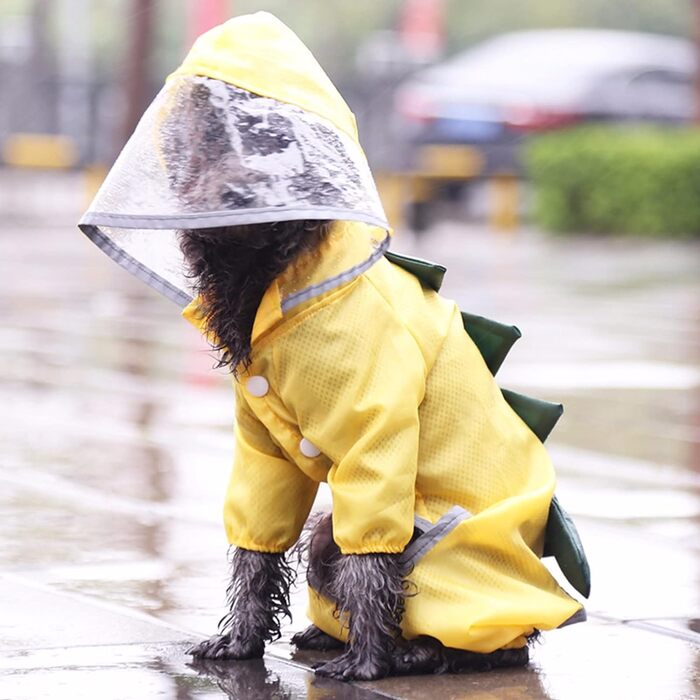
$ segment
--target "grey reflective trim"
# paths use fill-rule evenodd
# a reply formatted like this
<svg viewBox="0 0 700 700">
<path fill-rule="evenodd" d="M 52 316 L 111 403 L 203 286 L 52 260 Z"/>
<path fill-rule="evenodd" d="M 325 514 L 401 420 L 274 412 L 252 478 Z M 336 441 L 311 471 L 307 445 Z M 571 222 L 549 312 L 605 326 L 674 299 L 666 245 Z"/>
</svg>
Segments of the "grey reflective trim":
<svg viewBox="0 0 700 700">
<path fill-rule="evenodd" d="M 312 299 L 356 278 L 372 266 L 378 260 L 382 257 L 388 248 L 390 243 L 390 237 L 387 235 L 383 241 L 371 255 L 369 258 L 347 270 L 318 284 L 306 288 L 292 294 L 284 298 L 281 303 L 281 308 L 283 313 L 306 301 Z"/>
<path fill-rule="evenodd" d="M 79 228 L 87 237 L 112 259 L 129 272 L 180 306 L 184 308 L 192 301 L 192 297 L 188 295 L 158 275 L 121 249 L 105 234 L 95 226 L 85 224 L 81 222 Z"/>
<path fill-rule="evenodd" d="M 463 521 L 471 517 L 471 513 L 465 509 L 459 506 L 454 506 L 433 525 L 414 541 L 407 546 L 403 553 L 401 558 L 403 563 L 413 566 L 435 546 L 458 526 Z"/>
<path fill-rule="evenodd" d="M 121 214 L 91 211 L 86 212 L 78 225 L 98 225 L 131 229 L 151 229 L 155 230 L 204 228 L 231 225 L 240 225 L 278 221 L 311 219 L 316 220 L 346 220 L 362 222 L 388 230 L 389 226 L 386 219 L 370 213 L 343 208 L 313 207 L 264 207 L 255 209 L 234 211 L 226 210 L 199 213 L 179 214 L 175 216 Z"/>
<path fill-rule="evenodd" d="M 427 519 L 421 517 L 416 515 L 414 518 L 414 527 L 424 533 L 433 526 L 433 523 Z"/>
<path fill-rule="evenodd" d="M 574 624 L 587 621 L 587 614 L 585 608 L 581 608 L 557 627 L 560 628 Z"/>
</svg>

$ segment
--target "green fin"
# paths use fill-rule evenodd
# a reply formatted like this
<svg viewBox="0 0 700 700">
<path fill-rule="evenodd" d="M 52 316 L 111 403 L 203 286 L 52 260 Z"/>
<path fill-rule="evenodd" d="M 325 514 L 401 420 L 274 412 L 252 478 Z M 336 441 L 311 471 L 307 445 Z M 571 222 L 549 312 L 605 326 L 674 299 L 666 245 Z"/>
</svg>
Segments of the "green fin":
<svg viewBox="0 0 700 700">
<path fill-rule="evenodd" d="M 580 538 L 571 518 L 563 509 L 555 496 L 551 502 L 545 534 L 544 556 L 554 556 L 562 572 L 574 589 L 587 598 L 590 593 L 590 570 Z M 496 374 L 512 346 L 522 335 L 517 327 L 499 323 L 481 316 L 462 312 L 462 320 L 465 329 L 479 350 L 492 374 Z M 503 389 L 502 394 L 511 407 L 543 443 L 564 411 L 562 405 L 536 399 Z M 444 266 L 424 260 L 390 252 L 384 254 L 389 261 L 412 274 L 426 287 L 439 292 L 446 270 Z"/>
<path fill-rule="evenodd" d="M 554 556 L 561 571 L 572 586 L 587 599 L 590 594 L 591 586 L 590 569 L 583 546 L 576 528 L 571 518 L 560 505 L 556 496 L 554 496 L 550 508 L 545 534 L 545 543 L 543 556 Z"/>
<path fill-rule="evenodd" d="M 511 407 L 537 436 L 541 442 L 544 442 L 564 411 L 562 405 L 534 398 L 505 389 L 501 389 L 503 396 Z"/>
<path fill-rule="evenodd" d="M 590 577 L 590 569 L 580 537 L 572 520 L 554 496 L 550 506 L 545 534 L 544 549 L 543 556 L 554 556 L 560 569 L 573 588 L 586 598 L 590 595 L 591 582 Z M 559 404 L 531 398 L 502 388 L 502 394 L 511 407 L 531 429 L 543 443 L 564 411 L 563 407 Z"/>
<path fill-rule="evenodd" d="M 522 335 L 519 329 L 515 326 L 503 324 L 484 317 L 465 312 L 461 312 L 463 324 L 465 329 L 478 348 L 492 374 L 495 375 L 513 345 Z"/>
<path fill-rule="evenodd" d="M 383 255 L 391 262 L 412 274 L 424 285 L 432 289 L 436 292 L 440 290 L 447 268 L 439 264 L 424 260 L 388 251 Z"/>
</svg>

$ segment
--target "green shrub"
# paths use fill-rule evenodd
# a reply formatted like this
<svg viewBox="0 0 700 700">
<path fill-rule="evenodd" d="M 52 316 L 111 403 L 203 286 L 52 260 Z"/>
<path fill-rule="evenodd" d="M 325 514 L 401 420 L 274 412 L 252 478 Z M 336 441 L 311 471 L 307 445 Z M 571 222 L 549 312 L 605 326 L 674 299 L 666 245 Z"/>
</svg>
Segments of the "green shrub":
<svg viewBox="0 0 700 700">
<path fill-rule="evenodd" d="M 700 131 L 687 128 L 663 129 L 656 127 L 607 126 L 581 127 L 539 136 L 530 140 L 524 150 L 524 163 L 535 189 L 535 219 L 545 229 L 565 232 L 576 231 L 654 235 L 700 236 Z"/>
</svg>

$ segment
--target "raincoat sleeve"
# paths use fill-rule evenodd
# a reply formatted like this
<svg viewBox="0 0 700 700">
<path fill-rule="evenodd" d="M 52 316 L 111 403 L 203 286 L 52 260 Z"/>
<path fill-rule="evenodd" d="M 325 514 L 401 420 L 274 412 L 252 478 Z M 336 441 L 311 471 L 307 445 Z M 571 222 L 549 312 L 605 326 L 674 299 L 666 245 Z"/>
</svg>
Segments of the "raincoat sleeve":
<svg viewBox="0 0 700 700">
<path fill-rule="evenodd" d="M 297 541 L 315 498 L 318 484 L 307 476 L 294 464 L 289 461 L 271 438 L 268 431 L 249 409 L 237 383 L 233 383 L 236 389 L 236 451 L 225 504 L 225 523 L 228 540 L 232 545 L 259 552 L 283 552 Z"/>
<path fill-rule="evenodd" d="M 298 336 L 305 340 L 299 346 L 292 340 L 286 350 L 294 353 L 294 365 L 300 371 L 284 373 L 288 378 L 282 393 L 297 418 L 302 434 L 333 462 L 327 477 L 333 499 L 334 539 L 344 554 L 397 553 L 403 551 L 413 534 L 419 433 L 419 407 L 425 391 L 425 362 L 416 341 L 377 290 L 367 291 L 366 287 L 341 302 L 327 306 L 303 323 Z M 296 377 L 301 377 L 301 385 L 297 385 Z"/>
</svg>

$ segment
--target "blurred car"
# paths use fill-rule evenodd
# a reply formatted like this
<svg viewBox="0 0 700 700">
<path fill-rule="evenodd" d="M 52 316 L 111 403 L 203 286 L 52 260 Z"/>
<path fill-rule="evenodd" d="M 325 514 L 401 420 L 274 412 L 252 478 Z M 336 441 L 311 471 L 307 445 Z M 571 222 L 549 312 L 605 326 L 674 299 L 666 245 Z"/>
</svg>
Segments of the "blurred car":
<svg viewBox="0 0 700 700">
<path fill-rule="evenodd" d="M 418 147 L 407 151 L 414 162 L 425 144 L 472 146 L 482 159 L 482 173 L 519 172 L 519 146 L 528 135 L 587 122 L 649 122 L 677 124 L 689 121 L 694 113 L 693 81 L 696 65 L 693 47 L 689 41 L 669 36 L 616 31 L 583 29 L 525 31 L 501 35 L 457 55 L 442 63 L 417 72 L 399 86 L 395 94 L 395 107 L 403 139 Z M 405 163 L 406 167 L 416 167 L 414 163 Z"/>
</svg>

